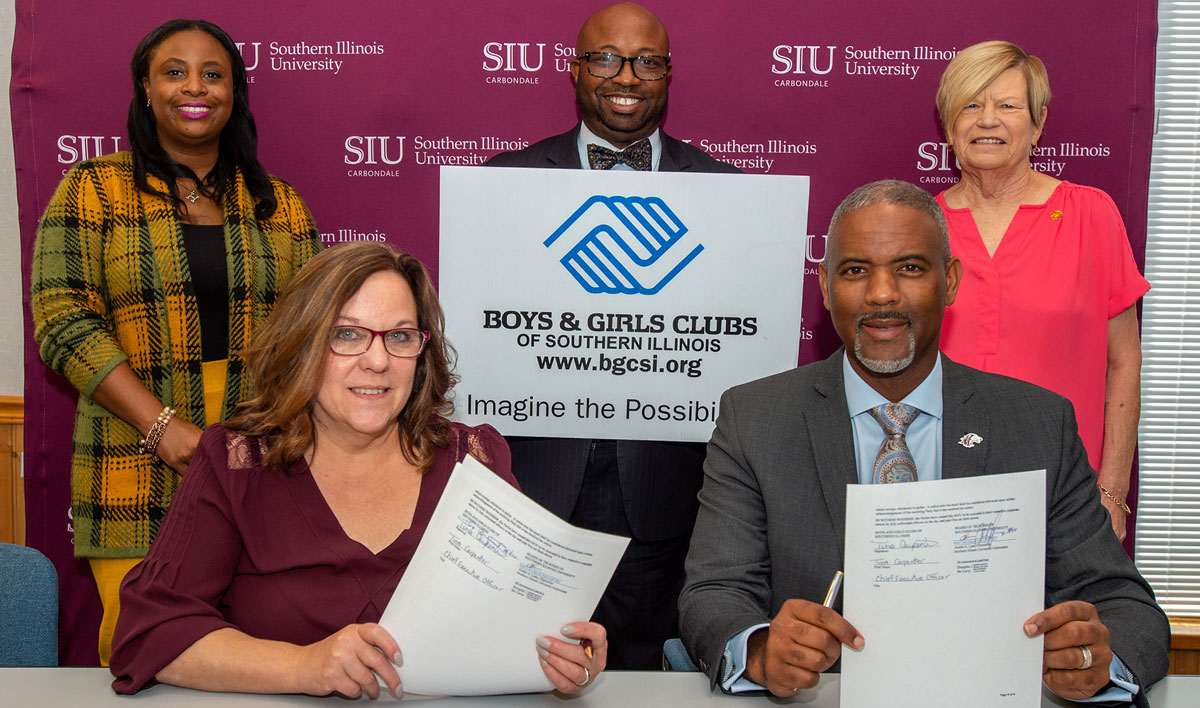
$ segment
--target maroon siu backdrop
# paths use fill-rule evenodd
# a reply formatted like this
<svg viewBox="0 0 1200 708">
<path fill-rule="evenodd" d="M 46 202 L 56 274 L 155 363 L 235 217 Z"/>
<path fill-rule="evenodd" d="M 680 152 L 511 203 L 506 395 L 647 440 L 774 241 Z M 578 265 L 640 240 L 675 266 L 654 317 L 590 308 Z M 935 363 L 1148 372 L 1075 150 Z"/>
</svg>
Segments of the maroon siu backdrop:
<svg viewBox="0 0 1200 708">
<path fill-rule="evenodd" d="M 142 35 L 169 18 L 195 16 L 220 24 L 237 42 L 247 67 L 262 164 L 295 187 L 309 206 L 325 243 L 383 239 L 414 254 L 438 274 L 438 167 L 480 164 L 489 157 L 567 130 L 578 120 L 568 68 L 579 26 L 602 2 L 349 0 L 337 3 L 254 3 L 214 0 L 203 5 L 128 0 L 117 13 L 83 0 L 17 0 L 11 95 L 25 299 L 25 461 L 28 543 L 48 554 L 61 572 L 63 665 L 95 665 L 99 606 L 85 562 L 74 560 L 68 499 L 74 389 L 40 362 L 29 318 L 29 275 L 37 222 L 61 177 L 79 160 L 128 148 L 124 122 L 131 93 L 130 56 Z M 824 255 L 826 226 L 837 202 L 853 188 L 878 178 L 900 178 L 939 193 L 959 178 L 937 119 L 933 98 L 941 71 L 958 50 L 990 38 L 1009 40 L 1046 61 L 1054 96 L 1033 165 L 1052 176 L 1104 189 L 1121 209 L 1138 263 L 1144 257 L 1147 190 L 1152 129 L 1157 4 L 1152 0 L 1014 0 L 1002 4 L 935 0 L 916 5 L 879 0 L 846 0 L 838 3 L 647 0 L 670 33 L 673 70 L 665 130 L 750 173 L 811 175 L 806 267 L 814 273 Z M 812 277 L 804 298 L 799 363 L 826 357 L 838 344 Z"/>
</svg>

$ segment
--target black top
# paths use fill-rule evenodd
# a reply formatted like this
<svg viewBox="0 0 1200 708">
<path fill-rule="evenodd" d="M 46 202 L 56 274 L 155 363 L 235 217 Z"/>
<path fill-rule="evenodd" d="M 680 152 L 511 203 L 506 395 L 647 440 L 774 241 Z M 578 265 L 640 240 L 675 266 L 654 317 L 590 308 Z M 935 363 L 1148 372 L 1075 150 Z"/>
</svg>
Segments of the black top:
<svg viewBox="0 0 1200 708">
<path fill-rule="evenodd" d="M 229 323 L 228 278 L 223 225 L 198 225 L 181 223 L 185 253 L 196 297 L 201 330 L 202 360 L 206 362 L 228 359 L 228 329 Z"/>
</svg>

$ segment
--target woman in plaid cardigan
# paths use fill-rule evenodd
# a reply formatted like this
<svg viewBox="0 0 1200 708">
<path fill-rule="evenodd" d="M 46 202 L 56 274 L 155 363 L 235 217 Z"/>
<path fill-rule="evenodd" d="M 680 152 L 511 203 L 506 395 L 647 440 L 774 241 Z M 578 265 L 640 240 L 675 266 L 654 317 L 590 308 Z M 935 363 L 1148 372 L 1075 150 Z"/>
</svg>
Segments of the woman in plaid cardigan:
<svg viewBox="0 0 1200 708">
<path fill-rule="evenodd" d="M 131 150 L 80 163 L 65 177 L 44 213 L 35 245 L 32 294 L 35 333 L 43 360 L 79 390 L 72 455 L 72 504 L 76 555 L 89 558 L 104 607 L 99 656 L 106 666 L 118 609 L 117 593 L 122 577 L 146 554 L 204 427 L 231 414 L 235 405 L 253 396 L 241 355 L 254 328 L 264 322 L 291 276 L 322 247 L 310 213 L 290 185 L 267 174 L 256 158 L 256 130 L 248 104 L 245 65 L 227 33 L 204 21 L 174 20 L 155 29 L 140 42 L 132 61 L 134 88 L 128 123 Z"/>
</svg>

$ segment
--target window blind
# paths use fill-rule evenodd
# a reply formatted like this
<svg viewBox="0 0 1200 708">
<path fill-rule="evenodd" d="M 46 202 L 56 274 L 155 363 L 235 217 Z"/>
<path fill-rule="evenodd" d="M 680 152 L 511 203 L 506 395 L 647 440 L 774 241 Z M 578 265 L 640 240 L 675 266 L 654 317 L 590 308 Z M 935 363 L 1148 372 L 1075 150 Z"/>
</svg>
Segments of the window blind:
<svg viewBox="0 0 1200 708">
<path fill-rule="evenodd" d="M 1163 0 L 1159 3 L 1155 93 L 1157 125 L 1153 143 L 1149 191 L 1146 275 L 1153 287 L 1144 300 L 1142 340 L 1142 408 L 1138 434 L 1140 470 L 1135 556 L 1137 565 L 1152 586 L 1163 609 L 1171 616 L 1200 616 L 1200 191 L 1200 1 Z"/>
</svg>

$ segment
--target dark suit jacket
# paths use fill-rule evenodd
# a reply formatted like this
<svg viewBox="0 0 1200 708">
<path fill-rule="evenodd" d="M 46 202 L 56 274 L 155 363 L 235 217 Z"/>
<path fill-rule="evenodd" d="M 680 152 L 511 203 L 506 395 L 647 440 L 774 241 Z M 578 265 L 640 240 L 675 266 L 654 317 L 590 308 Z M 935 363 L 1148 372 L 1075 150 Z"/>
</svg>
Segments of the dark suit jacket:
<svg viewBox="0 0 1200 708">
<path fill-rule="evenodd" d="M 723 396 L 717 426 L 708 448 L 700 508 L 686 566 L 687 580 L 680 598 L 681 633 L 688 650 L 715 683 L 721 669 L 721 654 L 730 637 L 753 625 L 769 621 L 788 598 L 821 601 L 835 571 L 843 566 L 846 485 L 859 482 L 842 374 L 842 349 L 829 359 L 733 388 Z M 1076 428 L 1073 409 L 1067 399 L 1030 384 L 957 365 L 943 356 L 943 478 L 1047 469 L 1047 508 L 1045 606 L 1080 599 L 1094 604 L 1111 634 L 1111 647 L 1146 687 L 1166 674 L 1169 626 L 1153 595 L 1112 532 Z M 969 449 L 956 443 L 967 433 L 977 433 L 984 441 Z"/>
<path fill-rule="evenodd" d="M 617 441 L 618 466 L 625 512 L 635 538 L 642 541 L 653 541 L 687 535 L 691 530 L 697 507 L 696 496 L 701 484 L 705 446 L 701 444 L 631 441 Z M 556 439 L 509 437 L 514 472 L 524 492 L 562 518 L 569 518 L 579 495 L 592 440 L 583 439 Z M 485 166 L 581 169 L 577 143 L 580 129 L 578 123 L 572 130 L 540 141 L 520 151 L 501 153 L 486 161 Z M 713 158 L 701 150 L 668 136 L 664 131 L 661 135 L 663 148 L 658 171 L 672 172 L 739 173 L 739 169 Z"/>
<path fill-rule="evenodd" d="M 581 169 L 577 143 L 580 129 L 578 124 L 566 133 L 544 139 L 522 150 L 497 154 L 486 162 L 484 166 Z M 663 150 L 658 171 L 670 172 L 741 173 L 738 168 L 713 158 L 702 150 L 668 136 L 665 132 L 661 132 Z"/>
</svg>

